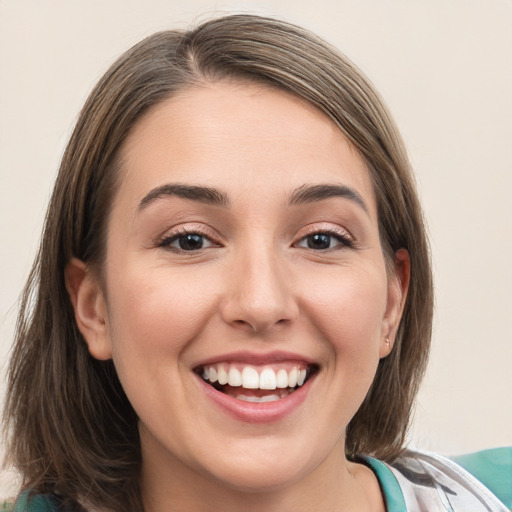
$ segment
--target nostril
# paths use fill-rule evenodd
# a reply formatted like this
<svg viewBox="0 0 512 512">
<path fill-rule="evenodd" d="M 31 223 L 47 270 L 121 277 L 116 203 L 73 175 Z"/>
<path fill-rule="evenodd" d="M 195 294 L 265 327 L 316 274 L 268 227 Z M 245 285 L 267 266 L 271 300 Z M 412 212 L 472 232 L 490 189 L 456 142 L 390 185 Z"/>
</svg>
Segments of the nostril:
<svg viewBox="0 0 512 512">
<path fill-rule="evenodd" d="M 290 324 L 293 318 L 282 315 L 275 315 L 272 311 L 256 310 L 251 310 L 241 311 L 237 319 L 236 317 L 231 320 L 227 317 L 224 317 L 228 323 L 239 328 L 244 328 L 254 333 L 263 333 L 277 326 L 283 327 Z"/>
</svg>

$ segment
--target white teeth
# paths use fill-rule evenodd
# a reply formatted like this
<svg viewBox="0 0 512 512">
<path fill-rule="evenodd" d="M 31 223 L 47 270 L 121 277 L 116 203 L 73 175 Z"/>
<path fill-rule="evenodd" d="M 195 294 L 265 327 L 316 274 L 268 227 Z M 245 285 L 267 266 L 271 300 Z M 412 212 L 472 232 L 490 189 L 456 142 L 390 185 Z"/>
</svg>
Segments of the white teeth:
<svg viewBox="0 0 512 512">
<path fill-rule="evenodd" d="M 269 395 L 261 397 L 260 400 L 262 402 L 269 402 L 278 400 L 281 398 L 277 395 L 273 394 L 271 395 Z"/>
<path fill-rule="evenodd" d="M 223 365 L 218 366 L 218 371 L 217 376 L 219 384 L 224 385 L 228 383 L 228 374 Z"/>
<path fill-rule="evenodd" d="M 277 379 L 276 377 L 277 384 L 277 388 L 287 388 L 288 386 L 288 374 L 286 370 L 282 369 L 280 369 L 277 374 Z"/>
<path fill-rule="evenodd" d="M 259 379 L 259 388 L 267 390 L 273 390 L 277 388 L 276 376 L 275 372 L 270 368 L 265 368 L 261 373 Z"/>
<path fill-rule="evenodd" d="M 233 367 L 229 369 L 228 376 L 228 384 L 233 387 L 237 387 L 242 385 L 242 377 L 241 372 L 237 369 Z"/>
<path fill-rule="evenodd" d="M 242 372 L 242 384 L 243 388 L 248 389 L 258 389 L 260 386 L 260 377 L 255 369 L 251 367 L 245 367 Z"/>
<path fill-rule="evenodd" d="M 298 372 L 297 368 L 292 368 L 288 376 L 288 386 L 291 387 L 295 387 L 297 384 Z"/>
<path fill-rule="evenodd" d="M 256 403 L 269 402 L 276 401 L 280 399 L 279 395 L 271 394 L 273 395 L 269 395 L 260 397 L 253 396 L 239 395 L 235 397 L 239 400 Z"/>
<path fill-rule="evenodd" d="M 264 367 L 259 373 L 257 368 L 250 366 L 245 366 L 241 371 L 237 366 L 228 364 L 217 364 L 203 368 L 202 375 L 203 379 L 212 383 L 218 382 L 220 386 L 227 384 L 232 387 L 241 387 L 245 389 L 256 389 L 269 390 L 293 388 L 304 385 L 307 375 L 307 370 L 298 366 L 294 366 L 288 371 L 283 368 L 276 371 L 270 367 Z"/>
</svg>

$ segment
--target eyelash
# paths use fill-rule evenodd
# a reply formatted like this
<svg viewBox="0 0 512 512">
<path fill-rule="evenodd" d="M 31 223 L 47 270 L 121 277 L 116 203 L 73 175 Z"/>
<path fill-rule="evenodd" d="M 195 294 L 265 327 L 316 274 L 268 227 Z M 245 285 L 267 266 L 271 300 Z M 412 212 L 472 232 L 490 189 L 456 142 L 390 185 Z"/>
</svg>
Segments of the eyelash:
<svg viewBox="0 0 512 512">
<path fill-rule="evenodd" d="M 209 248 L 211 246 L 219 247 L 222 245 L 216 241 L 210 236 L 198 230 L 192 230 L 182 229 L 167 236 L 158 242 L 158 246 L 175 252 L 191 252 L 189 253 L 197 252 L 203 249 Z M 187 236 L 193 236 L 200 237 L 202 242 L 201 247 L 194 249 L 190 249 L 188 250 L 181 247 L 173 247 L 172 244 Z M 204 241 L 207 240 L 210 245 L 209 247 L 203 247 Z"/>
<path fill-rule="evenodd" d="M 317 252 L 323 252 L 335 250 L 339 250 L 345 248 L 355 248 L 355 243 L 351 236 L 344 231 L 340 231 L 333 229 L 315 229 L 300 238 L 297 243 L 292 244 L 296 247 L 308 249 Z M 213 247 L 221 247 L 221 244 L 210 236 L 198 230 L 191 230 L 183 229 L 164 238 L 158 242 L 157 246 L 176 252 L 188 252 L 192 253 Z M 300 243 L 306 241 L 313 236 L 326 236 L 329 240 L 329 246 L 333 237 L 339 244 L 333 247 L 321 248 L 314 248 L 310 246 L 301 246 Z M 192 248 L 186 249 L 182 247 L 173 247 L 172 244 L 185 237 L 191 237 L 193 236 L 200 238 L 201 246 L 197 248 Z M 205 239 L 209 245 L 204 247 Z"/>
<path fill-rule="evenodd" d="M 355 243 L 352 237 L 345 231 L 340 231 L 333 229 L 315 229 L 300 238 L 298 242 L 294 245 L 297 246 L 300 242 L 305 241 L 309 238 L 316 236 L 321 235 L 331 238 L 333 238 L 339 242 L 338 246 L 321 249 L 315 249 L 311 247 L 302 247 L 304 248 L 312 250 L 316 252 L 322 252 L 334 250 L 339 250 L 345 248 L 355 248 Z"/>
</svg>

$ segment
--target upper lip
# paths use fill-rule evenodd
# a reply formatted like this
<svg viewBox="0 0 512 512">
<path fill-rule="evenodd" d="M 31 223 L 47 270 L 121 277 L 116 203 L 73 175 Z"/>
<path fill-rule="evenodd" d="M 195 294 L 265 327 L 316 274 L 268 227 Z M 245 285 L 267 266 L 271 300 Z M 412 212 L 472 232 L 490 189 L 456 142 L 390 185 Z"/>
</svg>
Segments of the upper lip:
<svg viewBox="0 0 512 512">
<path fill-rule="evenodd" d="M 244 364 L 257 366 L 277 364 L 285 362 L 295 362 L 310 365 L 318 365 L 318 363 L 308 356 L 286 351 L 275 351 L 260 353 L 249 351 L 234 351 L 236 352 L 225 353 L 202 360 L 193 366 L 196 369 L 202 367 L 219 363 L 236 362 Z"/>
</svg>

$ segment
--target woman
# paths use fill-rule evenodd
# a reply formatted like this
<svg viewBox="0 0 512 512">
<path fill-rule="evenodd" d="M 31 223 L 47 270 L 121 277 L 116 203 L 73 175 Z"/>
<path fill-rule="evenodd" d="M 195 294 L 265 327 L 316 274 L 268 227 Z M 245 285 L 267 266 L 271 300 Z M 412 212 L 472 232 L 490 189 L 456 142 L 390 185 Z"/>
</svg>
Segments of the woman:
<svg viewBox="0 0 512 512">
<path fill-rule="evenodd" d="M 191 32 L 162 32 L 143 41 L 117 60 L 90 95 L 66 150 L 50 205 L 40 252 L 26 289 L 10 371 L 6 418 L 12 429 L 10 455 L 25 479 L 17 508 L 21 510 L 204 510 L 372 510 L 506 510 L 492 494 L 453 463 L 428 455 L 403 451 L 412 405 L 427 361 L 432 321 L 432 285 L 427 241 L 411 171 L 397 131 L 372 86 L 351 63 L 309 32 L 281 22 L 250 16 L 232 16 L 205 23 Z"/>
</svg>

